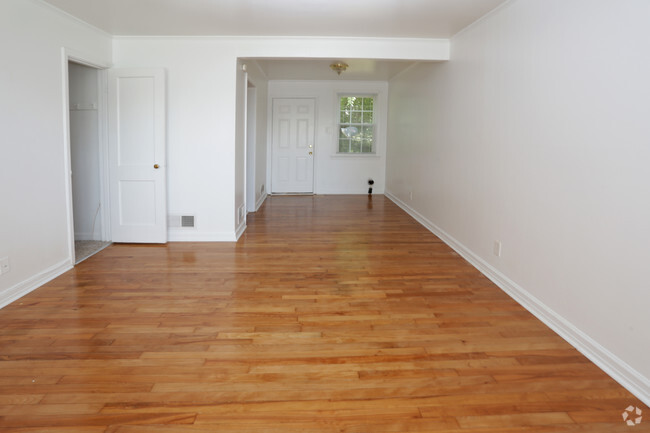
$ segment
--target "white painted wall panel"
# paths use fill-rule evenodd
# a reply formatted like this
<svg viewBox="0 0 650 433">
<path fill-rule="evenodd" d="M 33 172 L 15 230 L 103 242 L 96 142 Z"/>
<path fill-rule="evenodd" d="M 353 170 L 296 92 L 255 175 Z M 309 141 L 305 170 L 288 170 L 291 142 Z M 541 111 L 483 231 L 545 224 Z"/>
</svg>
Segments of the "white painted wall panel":
<svg viewBox="0 0 650 433">
<path fill-rule="evenodd" d="M 6 61 L 0 71 L 0 129 L 2 136 L 0 143 L 0 185 L 4 186 L 0 208 L 0 257 L 10 257 L 11 272 L 0 276 L 0 304 L 50 278 L 71 265 L 67 213 L 64 138 L 66 131 L 64 120 L 67 109 L 62 48 L 66 48 L 98 62 L 110 63 L 111 57 L 111 41 L 110 37 L 55 11 L 39 2 L 20 0 L 3 0 L 0 4 L 0 51 Z"/>
<path fill-rule="evenodd" d="M 169 240 L 234 241 L 236 211 L 235 202 L 235 123 L 237 87 L 237 60 L 225 44 L 211 41 L 172 39 L 120 39 L 116 41 L 114 59 L 116 67 L 132 68 L 149 67 L 165 68 L 167 81 L 167 155 L 168 211 L 170 215 L 196 215 L 196 229 L 189 231 L 176 228 L 169 228 Z"/>
<path fill-rule="evenodd" d="M 333 38 L 233 38 L 221 37 L 196 38 L 116 37 L 114 41 L 114 62 L 116 67 L 132 68 L 145 67 L 163 67 L 168 72 L 168 205 L 170 214 L 188 214 L 197 216 L 197 228 L 191 233 L 170 228 L 170 240 L 233 240 L 237 227 L 237 210 L 244 200 L 244 130 L 243 113 L 245 84 L 241 65 L 247 63 L 250 80 L 259 86 L 258 120 L 263 119 L 257 129 L 256 152 L 256 196 L 261 197 L 262 184 L 268 192 L 267 141 L 266 129 L 268 102 L 261 99 L 266 96 L 266 79 L 252 61 L 237 59 L 253 57 L 269 58 L 276 57 L 289 58 L 370 57 L 378 59 L 407 59 L 446 60 L 449 54 L 448 40 Z M 320 189 L 321 193 L 362 192 L 367 175 L 378 177 L 375 192 L 383 191 L 383 157 L 352 160 L 342 159 L 331 164 L 341 177 L 326 180 Z M 340 184 L 356 186 L 349 189 L 338 188 Z"/>
<path fill-rule="evenodd" d="M 390 131 L 387 167 L 387 190 L 467 248 L 646 378 L 650 378 L 650 290 L 650 246 L 650 139 L 650 56 L 650 3 L 644 0 L 614 1 L 566 0 L 520 1 L 510 3 L 453 38 L 451 62 L 419 65 L 390 82 Z M 491 253 L 495 239 L 503 243 L 501 259 Z"/>
</svg>

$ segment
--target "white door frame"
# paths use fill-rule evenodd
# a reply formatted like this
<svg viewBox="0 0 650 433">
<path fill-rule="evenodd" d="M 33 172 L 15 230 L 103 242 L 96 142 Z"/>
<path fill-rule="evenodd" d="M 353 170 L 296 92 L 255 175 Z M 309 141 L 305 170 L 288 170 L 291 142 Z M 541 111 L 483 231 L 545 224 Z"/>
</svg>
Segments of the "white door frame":
<svg viewBox="0 0 650 433">
<path fill-rule="evenodd" d="M 246 200 L 246 212 L 255 212 L 257 207 L 256 198 L 256 145 L 257 117 L 256 113 L 257 101 L 257 88 L 249 80 L 247 83 L 246 128 L 246 163 L 245 167 L 246 173 L 245 190 Z M 247 86 L 250 82 L 250 87 Z"/>
<path fill-rule="evenodd" d="M 69 265 L 74 266 L 75 262 L 75 241 L 73 204 L 72 197 L 70 123 L 69 98 L 69 80 L 68 63 L 73 62 L 87 66 L 98 70 L 98 116 L 100 172 L 100 195 L 102 202 L 102 207 L 100 214 L 103 240 L 110 240 L 110 207 L 108 185 L 108 161 L 107 120 L 106 69 L 110 68 L 110 64 L 95 59 L 91 56 L 63 47 L 61 51 L 62 67 L 62 82 L 64 137 L 64 175 L 66 208 L 67 212 L 66 216 L 68 236 L 68 256 Z"/>
<path fill-rule="evenodd" d="M 247 196 L 248 180 L 248 128 L 248 81 L 249 83 L 246 63 L 242 65 L 243 77 L 243 84 L 244 88 L 243 91 L 244 95 L 243 100 L 244 105 L 243 110 L 243 143 L 244 147 L 243 152 L 243 160 L 244 164 L 243 171 L 243 217 L 237 230 L 241 227 L 245 227 L 247 221 L 248 205 L 247 201 L 248 195 Z M 240 209 L 235 209 L 238 214 Z"/>
<path fill-rule="evenodd" d="M 274 101 L 278 99 L 305 99 L 314 101 L 314 143 L 312 159 L 313 169 L 312 190 L 312 194 L 317 194 L 317 157 L 318 153 L 317 148 L 318 116 L 319 98 L 315 96 L 286 96 L 277 94 L 269 97 L 267 104 L 267 154 L 266 163 L 267 167 L 266 184 L 266 190 L 268 194 L 272 194 L 273 188 L 272 181 L 273 175 L 272 171 L 273 161 L 273 121 L 274 123 L 273 111 Z"/>
</svg>

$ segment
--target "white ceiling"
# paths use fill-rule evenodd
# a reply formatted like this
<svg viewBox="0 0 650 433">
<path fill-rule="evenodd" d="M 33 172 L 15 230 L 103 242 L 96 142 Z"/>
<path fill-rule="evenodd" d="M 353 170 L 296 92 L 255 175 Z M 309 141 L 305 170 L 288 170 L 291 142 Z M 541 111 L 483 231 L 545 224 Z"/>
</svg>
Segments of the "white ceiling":
<svg viewBox="0 0 650 433">
<path fill-rule="evenodd" d="M 448 38 L 507 0 L 43 0 L 80 19 L 113 35 L 132 36 L 156 35 L 163 36 L 197 36 L 201 35 L 224 36 L 326 36 Z"/>
</svg>

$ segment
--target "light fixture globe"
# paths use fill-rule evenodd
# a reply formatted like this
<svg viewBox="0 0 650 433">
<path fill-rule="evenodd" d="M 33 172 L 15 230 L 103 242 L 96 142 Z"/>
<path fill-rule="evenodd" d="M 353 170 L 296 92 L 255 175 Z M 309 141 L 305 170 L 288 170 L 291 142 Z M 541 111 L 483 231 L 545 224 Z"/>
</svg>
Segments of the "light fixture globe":
<svg viewBox="0 0 650 433">
<path fill-rule="evenodd" d="M 330 68 L 334 71 L 340 76 L 342 72 L 346 71 L 349 65 L 343 62 L 337 62 L 330 64 Z"/>
</svg>

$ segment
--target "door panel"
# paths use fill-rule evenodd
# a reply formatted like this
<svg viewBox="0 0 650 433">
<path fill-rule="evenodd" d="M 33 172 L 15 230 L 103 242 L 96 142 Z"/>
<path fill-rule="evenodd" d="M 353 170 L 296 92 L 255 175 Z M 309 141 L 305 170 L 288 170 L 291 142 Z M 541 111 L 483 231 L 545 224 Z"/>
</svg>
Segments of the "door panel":
<svg viewBox="0 0 650 433">
<path fill-rule="evenodd" d="M 155 107 L 151 101 L 155 101 L 154 88 L 154 80 L 150 77 L 142 78 L 138 77 L 126 78 L 120 76 L 117 87 L 117 100 L 119 104 L 117 115 L 118 135 L 117 146 L 119 165 L 123 167 L 127 166 L 144 165 L 155 159 Z"/>
<path fill-rule="evenodd" d="M 279 141 L 278 144 L 279 148 L 284 149 L 290 149 L 290 121 L 286 119 L 279 119 L 278 126 L 279 131 L 278 132 L 278 137 Z"/>
<path fill-rule="evenodd" d="M 296 180 L 299 182 L 305 182 L 309 179 L 308 175 L 309 169 L 309 159 L 305 157 L 297 157 L 296 160 Z"/>
<path fill-rule="evenodd" d="M 274 99 L 273 104 L 272 164 L 272 193 L 313 193 L 313 179 L 314 123 L 315 99 Z"/>
<path fill-rule="evenodd" d="M 163 243 L 167 242 L 166 197 L 166 168 L 165 151 L 166 141 L 165 130 L 165 78 L 163 70 L 156 69 L 138 70 L 125 69 L 109 71 L 109 138 L 112 238 L 114 242 L 153 243 Z"/>
<path fill-rule="evenodd" d="M 309 136 L 308 136 L 310 128 L 309 125 L 309 121 L 306 119 L 298 119 L 297 122 L 297 138 L 296 147 L 300 149 L 308 148 L 307 147 L 310 143 Z"/>
<path fill-rule="evenodd" d="M 151 181 L 137 181 L 127 180 L 119 182 L 119 197 L 118 202 L 131 204 L 128 206 L 120 206 L 120 216 L 119 221 L 120 225 L 128 225 L 132 226 L 141 225 L 154 225 L 156 220 L 155 209 L 155 182 Z"/>
</svg>

